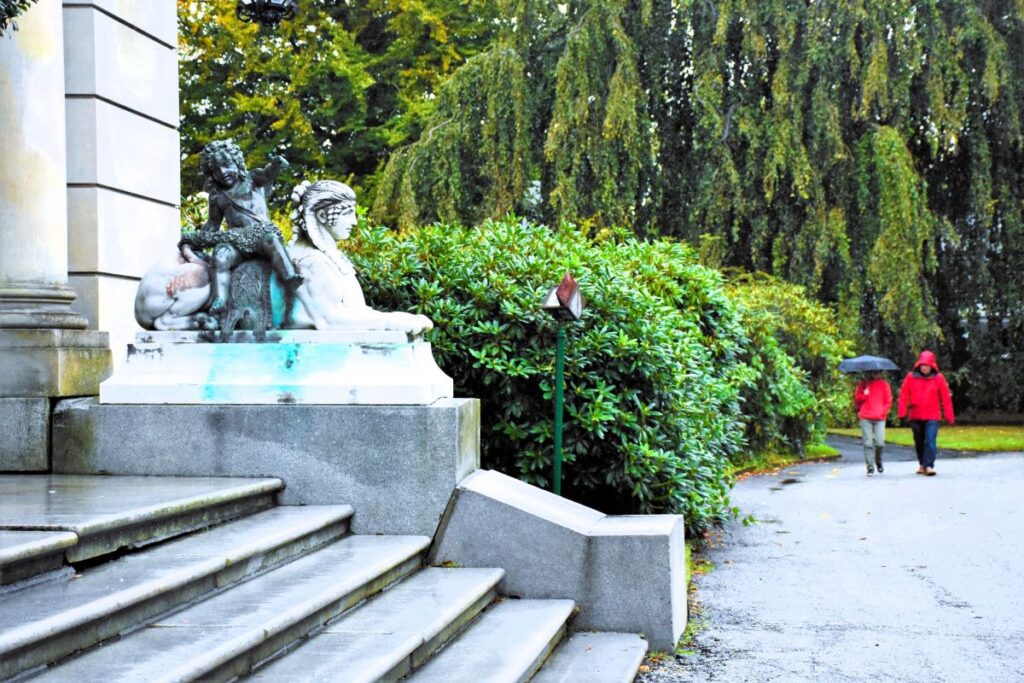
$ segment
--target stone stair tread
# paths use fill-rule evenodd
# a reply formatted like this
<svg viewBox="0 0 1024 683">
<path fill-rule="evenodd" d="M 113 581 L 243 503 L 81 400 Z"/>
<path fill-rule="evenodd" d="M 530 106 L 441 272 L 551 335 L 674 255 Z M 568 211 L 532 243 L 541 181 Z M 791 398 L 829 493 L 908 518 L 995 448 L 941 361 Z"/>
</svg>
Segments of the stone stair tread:
<svg viewBox="0 0 1024 683">
<path fill-rule="evenodd" d="M 58 552 L 75 544 L 78 538 L 75 533 L 64 531 L 5 530 L 0 530 L 0 567 L 36 557 Z"/>
<path fill-rule="evenodd" d="M 528 680 L 542 664 L 544 659 L 565 633 L 566 623 L 575 608 L 572 600 L 516 600 L 506 599 L 485 610 L 481 616 L 421 668 L 404 680 L 414 683 L 433 681 L 444 683 L 477 683 L 484 680 L 490 683 L 510 683 Z"/>
<path fill-rule="evenodd" d="M 336 604 L 339 612 L 365 597 L 364 590 L 392 570 L 425 553 L 431 539 L 419 536 L 350 536 L 171 615 L 130 634 L 52 667 L 33 680 L 48 681 L 183 681 L 201 679 L 311 615 Z"/>
<path fill-rule="evenodd" d="M 0 597 L 0 661 L 4 654 L 102 618 L 207 575 L 214 574 L 228 566 L 242 562 L 249 562 L 269 551 L 333 524 L 340 523 L 352 516 L 352 507 L 343 506 L 281 507 L 275 508 L 98 565 L 67 581 L 44 583 Z"/>
<path fill-rule="evenodd" d="M 505 571 L 498 569 L 427 568 L 382 593 L 332 623 L 306 643 L 253 674 L 251 680 L 302 683 L 307 681 L 332 680 L 354 683 L 370 682 L 403 674 L 422 657 L 428 656 L 431 650 L 470 619 L 489 601 Z"/>
<path fill-rule="evenodd" d="M 596 632 L 577 632 L 560 645 L 545 664 L 541 671 L 532 679 L 532 683 L 629 683 L 634 681 L 648 648 L 647 641 L 635 634 Z"/>
<path fill-rule="evenodd" d="M 276 478 L 164 477 L 73 475 L 0 475 L 0 497 L 4 502 L 0 525 L 3 529 L 66 530 L 82 535 L 92 534 L 153 519 L 177 515 L 184 511 L 220 504 L 259 494 L 280 491 L 284 484 Z"/>
</svg>

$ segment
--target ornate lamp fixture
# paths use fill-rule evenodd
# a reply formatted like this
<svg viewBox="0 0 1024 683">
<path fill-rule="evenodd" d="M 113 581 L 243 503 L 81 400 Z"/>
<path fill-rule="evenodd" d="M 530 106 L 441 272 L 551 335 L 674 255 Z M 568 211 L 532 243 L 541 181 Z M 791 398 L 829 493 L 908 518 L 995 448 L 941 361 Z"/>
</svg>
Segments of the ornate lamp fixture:
<svg viewBox="0 0 1024 683">
<path fill-rule="evenodd" d="M 559 285 L 550 291 L 542 305 L 542 310 L 553 316 L 558 323 L 556 343 L 555 392 L 555 410 L 553 440 L 554 454 L 553 461 L 552 492 L 561 496 L 563 450 L 562 449 L 563 415 L 564 411 L 564 372 L 566 335 L 564 323 L 578 321 L 582 316 L 585 300 L 574 278 L 567 272 Z"/>
<path fill-rule="evenodd" d="M 275 26 L 285 19 L 291 19 L 295 16 L 297 8 L 297 0 L 238 0 L 236 8 L 236 15 L 244 22 L 258 22 L 263 25 L 269 27 Z"/>
</svg>

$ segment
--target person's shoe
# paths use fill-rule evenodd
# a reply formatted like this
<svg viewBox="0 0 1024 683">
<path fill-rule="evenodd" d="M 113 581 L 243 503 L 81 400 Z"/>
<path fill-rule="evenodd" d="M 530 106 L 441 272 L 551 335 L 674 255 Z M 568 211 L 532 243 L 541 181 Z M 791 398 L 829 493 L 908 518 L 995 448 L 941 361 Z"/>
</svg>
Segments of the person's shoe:
<svg viewBox="0 0 1024 683">
<path fill-rule="evenodd" d="M 874 473 L 874 469 L 870 466 L 871 465 L 867 466 L 867 476 L 872 476 Z"/>
<path fill-rule="evenodd" d="M 876 468 L 879 474 L 884 473 L 882 458 L 882 448 L 876 446 L 875 451 L 875 462 Z"/>
<path fill-rule="evenodd" d="M 936 475 L 936 471 L 932 468 L 924 468 L 924 474 L 927 476 L 934 476 Z"/>
<path fill-rule="evenodd" d="M 918 466 L 920 467 L 916 470 L 916 474 L 922 475 L 926 474 L 926 470 L 927 469 L 922 466 Z"/>
</svg>

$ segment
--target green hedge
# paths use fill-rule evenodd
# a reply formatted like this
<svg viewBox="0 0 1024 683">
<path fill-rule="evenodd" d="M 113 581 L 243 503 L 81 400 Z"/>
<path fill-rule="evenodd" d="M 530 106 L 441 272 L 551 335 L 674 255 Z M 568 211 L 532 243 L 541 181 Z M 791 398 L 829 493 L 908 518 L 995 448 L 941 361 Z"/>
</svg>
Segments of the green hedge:
<svg viewBox="0 0 1024 683">
<path fill-rule="evenodd" d="M 538 308 L 546 292 L 569 270 L 579 281 L 588 303 L 582 322 L 568 325 L 565 495 L 609 513 L 668 512 L 685 514 L 689 533 L 697 536 L 729 515 L 727 465 L 761 451 L 798 452 L 822 437 L 829 413 L 848 408 L 847 388 L 835 368 L 851 346 L 840 337 L 832 310 L 808 300 L 802 289 L 767 276 L 731 273 L 727 281 L 717 270 L 701 266 L 694 251 L 677 241 L 643 241 L 622 230 L 590 237 L 584 229 L 565 227 L 558 230 L 507 220 L 473 228 L 437 224 L 402 234 L 360 225 L 347 247 L 371 304 L 381 309 L 418 311 L 431 317 L 437 326 L 430 335 L 439 363 L 455 380 L 457 394 L 481 398 L 483 464 L 546 488 L 550 486 L 555 323 Z"/>
<path fill-rule="evenodd" d="M 454 225 L 432 225 L 404 234 L 362 226 L 347 246 L 371 305 L 382 309 L 416 311 L 432 317 L 437 328 L 429 335 L 439 363 L 455 380 L 457 394 L 482 399 L 482 463 L 543 487 L 550 487 L 555 324 L 539 307 L 544 295 L 568 270 L 579 280 L 588 302 L 582 322 L 568 325 L 564 494 L 608 513 L 643 512 L 684 513 L 690 534 L 697 534 L 730 515 L 726 464 L 743 446 L 744 425 L 739 392 L 756 378 L 744 361 L 746 340 L 737 309 L 725 294 L 720 273 L 700 265 L 689 247 L 670 241 L 644 242 L 624 233 L 606 233 L 596 240 L 571 227 L 557 230 L 507 220 L 472 229 Z"/>
<path fill-rule="evenodd" d="M 842 420 L 850 413 L 851 393 L 847 383 L 837 369 L 840 361 L 851 354 L 853 345 L 841 335 L 835 314 L 831 309 L 807 297 L 804 289 L 765 274 L 732 273 L 725 291 L 740 305 L 742 321 L 750 340 L 744 360 L 757 372 L 755 383 L 743 390 L 744 412 L 748 416 L 747 442 L 753 452 L 771 451 L 802 454 L 806 446 L 824 439 L 826 425 Z"/>
</svg>

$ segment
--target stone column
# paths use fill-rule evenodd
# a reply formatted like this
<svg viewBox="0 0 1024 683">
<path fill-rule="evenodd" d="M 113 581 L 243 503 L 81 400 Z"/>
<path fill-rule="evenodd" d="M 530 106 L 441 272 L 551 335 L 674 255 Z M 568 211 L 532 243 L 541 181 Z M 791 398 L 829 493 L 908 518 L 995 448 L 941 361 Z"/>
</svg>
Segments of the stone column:
<svg viewBox="0 0 1024 683">
<path fill-rule="evenodd" d="M 0 149 L 3 157 L 0 163 L 0 328 L 48 328 L 83 329 L 88 326 L 85 317 L 69 309 L 75 295 L 68 285 L 67 264 L 66 167 L 64 93 L 64 60 L 61 5 L 56 0 L 42 0 L 19 19 L 19 30 L 0 39 Z"/>
<path fill-rule="evenodd" d="M 19 30 L 0 37 L 0 471 L 48 471 L 51 401 L 56 398 L 97 394 L 99 382 L 110 373 L 110 354 L 106 333 L 85 330 L 88 320 L 70 307 L 76 296 L 68 285 L 68 246 L 66 183 L 67 174 L 64 99 L 64 58 L 61 1 L 41 0 L 18 18 Z"/>
</svg>

